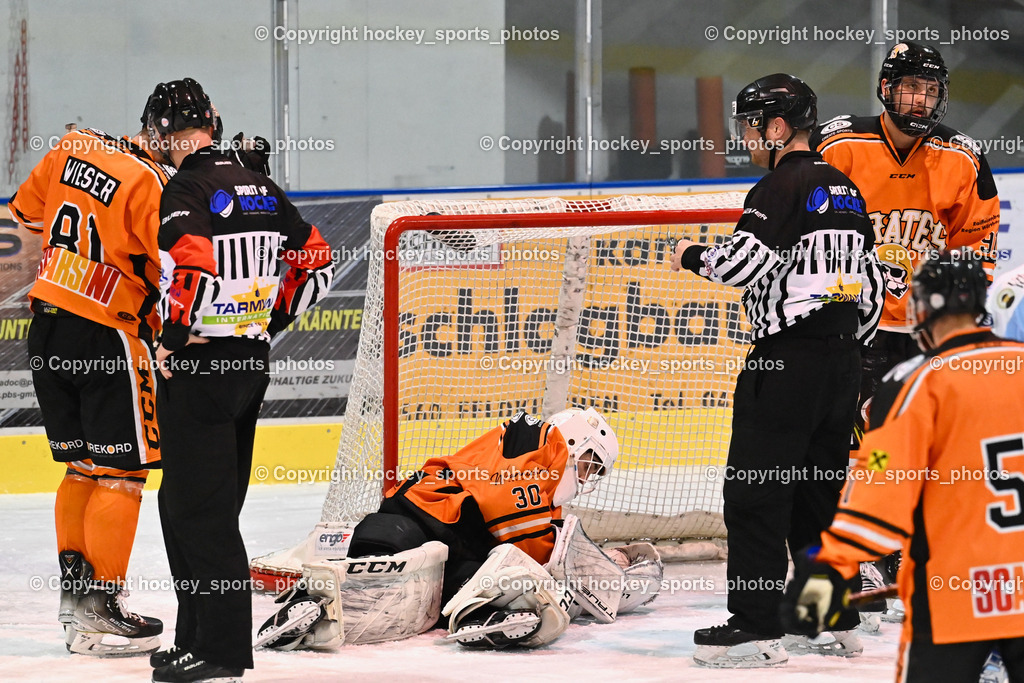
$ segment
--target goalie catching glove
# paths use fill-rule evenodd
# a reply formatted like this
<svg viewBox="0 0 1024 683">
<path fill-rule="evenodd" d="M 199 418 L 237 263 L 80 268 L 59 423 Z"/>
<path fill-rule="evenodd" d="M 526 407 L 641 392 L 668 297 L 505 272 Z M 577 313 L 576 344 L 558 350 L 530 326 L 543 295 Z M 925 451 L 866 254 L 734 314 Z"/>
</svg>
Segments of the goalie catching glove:
<svg viewBox="0 0 1024 683">
<path fill-rule="evenodd" d="M 819 547 L 805 549 L 795 556 L 794 577 L 787 587 L 780 609 L 780 619 L 785 632 L 811 636 L 816 636 L 836 624 L 844 612 L 849 610 L 850 582 L 830 565 L 815 561 Z"/>
<path fill-rule="evenodd" d="M 615 548 L 607 550 L 607 555 L 623 569 L 625 578 L 622 594 L 618 607 L 618 614 L 625 614 L 650 603 L 659 595 L 664 573 L 664 567 L 657 549 L 650 543 L 643 542 Z"/>
<path fill-rule="evenodd" d="M 604 551 L 587 536 L 576 516 L 569 514 L 562 523 L 551 556 L 546 568 L 556 580 L 564 581 L 573 600 L 568 610 L 571 618 L 575 618 L 585 611 L 600 622 L 611 624 L 619 614 L 626 613 L 652 601 L 658 596 L 663 575 L 663 567 L 657 550 L 650 543 L 638 543 Z"/>
</svg>

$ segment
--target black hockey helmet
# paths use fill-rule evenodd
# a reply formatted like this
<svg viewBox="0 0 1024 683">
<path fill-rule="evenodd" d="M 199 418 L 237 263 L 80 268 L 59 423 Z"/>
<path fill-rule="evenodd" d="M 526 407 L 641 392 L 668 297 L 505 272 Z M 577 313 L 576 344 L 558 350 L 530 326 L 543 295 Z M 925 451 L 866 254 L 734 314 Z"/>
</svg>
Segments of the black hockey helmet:
<svg viewBox="0 0 1024 683">
<path fill-rule="evenodd" d="M 817 124 L 816 95 L 804 81 L 792 75 L 781 73 L 777 73 L 757 79 L 742 89 L 734 100 L 732 121 L 736 123 L 745 122 L 747 126 L 759 130 L 763 133 L 767 121 L 780 116 L 795 130 L 810 130 Z M 736 137 L 742 137 L 742 126 L 732 130 Z"/>
<path fill-rule="evenodd" d="M 918 267 L 913 276 L 908 312 L 917 332 L 930 329 L 936 320 L 946 315 L 959 314 L 983 315 L 987 311 L 985 307 L 988 283 L 981 256 L 968 247 L 952 252 L 947 251 L 925 260 Z"/>
<path fill-rule="evenodd" d="M 142 118 L 143 123 L 155 138 L 161 139 L 168 134 L 192 128 L 212 127 L 214 131 L 214 139 L 219 141 L 223 128 L 218 113 L 200 84 L 190 77 L 184 79 L 158 84 L 147 102 Z"/>
<path fill-rule="evenodd" d="M 788 146 L 799 131 L 812 129 L 817 123 L 816 95 L 806 83 L 794 76 L 782 73 L 776 73 L 758 79 L 741 90 L 733 104 L 733 115 L 731 120 L 732 134 L 737 138 L 743 139 L 745 126 L 760 131 L 761 141 L 767 145 L 766 128 L 768 121 L 774 118 L 783 118 L 793 130 L 786 141 L 772 143 L 769 153 L 768 170 L 774 170 L 777 151 Z"/>
<path fill-rule="evenodd" d="M 905 134 L 915 137 L 921 137 L 928 134 L 944 117 L 948 103 L 948 71 L 940 54 L 933 46 L 904 41 L 894 46 L 883 63 L 879 74 L 877 96 L 897 128 Z M 902 114 L 899 110 L 899 103 L 895 96 L 895 89 L 903 77 L 913 77 L 933 80 L 939 88 L 937 94 L 926 94 L 926 105 L 930 111 L 928 115 Z M 887 82 L 883 89 L 882 81 Z"/>
</svg>

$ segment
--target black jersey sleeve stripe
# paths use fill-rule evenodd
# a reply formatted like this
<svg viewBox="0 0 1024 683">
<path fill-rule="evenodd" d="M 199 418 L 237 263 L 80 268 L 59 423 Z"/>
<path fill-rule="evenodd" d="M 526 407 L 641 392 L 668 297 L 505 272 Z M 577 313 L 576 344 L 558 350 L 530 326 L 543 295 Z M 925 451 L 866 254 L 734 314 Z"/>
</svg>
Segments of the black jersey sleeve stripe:
<svg viewBox="0 0 1024 683">
<path fill-rule="evenodd" d="M 556 529 L 552 526 L 549 526 L 549 528 L 544 530 L 520 535 L 506 539 L 502 542 L 514 544 L 520 541 L 535 538 L 541 538 L 549 534 L 554 535 Z"/>
</svg>

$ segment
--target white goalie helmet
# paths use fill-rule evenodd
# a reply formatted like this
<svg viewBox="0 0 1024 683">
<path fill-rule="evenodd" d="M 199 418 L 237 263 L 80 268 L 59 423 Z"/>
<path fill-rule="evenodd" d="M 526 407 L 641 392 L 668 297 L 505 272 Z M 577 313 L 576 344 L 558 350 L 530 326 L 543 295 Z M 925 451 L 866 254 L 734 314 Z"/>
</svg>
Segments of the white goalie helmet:
<svg viewBox="0 0 1024 683">
<path fill-rule="evenodd" d="M 616 435 L 606 420 L 593 408 L 582 409 L 572 408 L 553 414 L 546 421 L 558 429 L 568 445 L 569 459 L 564 476 L 556 488 L 553 500 L 554 506 L 561 506 L 577 496 L 592 492 L 607 473 L 611 470 L 619 449 Z"/>
</svg>

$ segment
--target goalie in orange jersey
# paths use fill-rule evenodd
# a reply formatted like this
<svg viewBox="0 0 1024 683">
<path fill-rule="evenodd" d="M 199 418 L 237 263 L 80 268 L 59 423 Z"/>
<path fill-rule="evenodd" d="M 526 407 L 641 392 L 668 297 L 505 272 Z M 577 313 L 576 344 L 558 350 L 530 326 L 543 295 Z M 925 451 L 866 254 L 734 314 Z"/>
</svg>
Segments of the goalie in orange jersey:
<svg viewBox="0 0 1024 683">
<path fill-rule="evenodd" d="M 545 421 L 520 413 L 450 455 L 429 458 L 420 470 L 388 491 L 379 509 L 362 520 L 353 531 L 347 559 L 306 563 L 297 589 L 278 598 L 287 604 L 261 627 L 258 643 L 280 649 L 329 648 L 342 643 L 378 642 L 408 637 L 433 627 L 440 613 L 448 617 L 449 638 L 471 647 L 540 646 L 561 635 L 572 617 L 585 611 L 605 623 L 656 598 L 663 569 L 656 550 L 649 544 L 636 544 L 603 551 L 587 538 L 574 514 L 563 518 L 562 506 L 579 495 L 591 492 L 610 471 L 619 451 L 616 434 L 596 409 L 565 409 Z"/>
<path fill-rule="evenodd" d="M 998 647 L 1012 681 L 1024 680 L 1024 381 L 1024 343 L 1001 339 L 975 322 L 984 315 L 987 279 L 980 260 L 968 249 L 926 260 L 914 275 L 908 309 L 923 353 L 899 365 L 885 378 L 872 407 L 868 428 L 832 525 L 821 536 L 821 547 L 802 553 L 781 611 L 791 630 L 814 636 L 838 618 L 848 603 L 850 580 L 858 574 L 858 562 L 872 561 L 902 549 L 904 560 L 898 579 L 899 593 L 906 606 L 896 681 L 975 683 L 992 649 Z"/>
<path fill-rule="evenodd" d="M 349 550 L 349 557 L 384 554 L 414 547 L 432 539 L 445 543 L 450 551 L 445 571 L 443 599 L 447 601 L 484 561 L 492 547 L 502 543 L 512 543 L 540 564 L 548 561 L 556 538 L 554 521 L 561 518 L 561 507 L 577 496 L 594 490 L 602 478 L 610 471 L 618 453 L 618 442 L 609 424 L 592 408 L 585 411 L 571 409 L 557 413 L 545 421 L 520 413 L 471 442 L 452 455 L 430 458 L 416 474 L 388 490 L 378 512 L 368 516 L 355 528 Z"/>
</svg>

